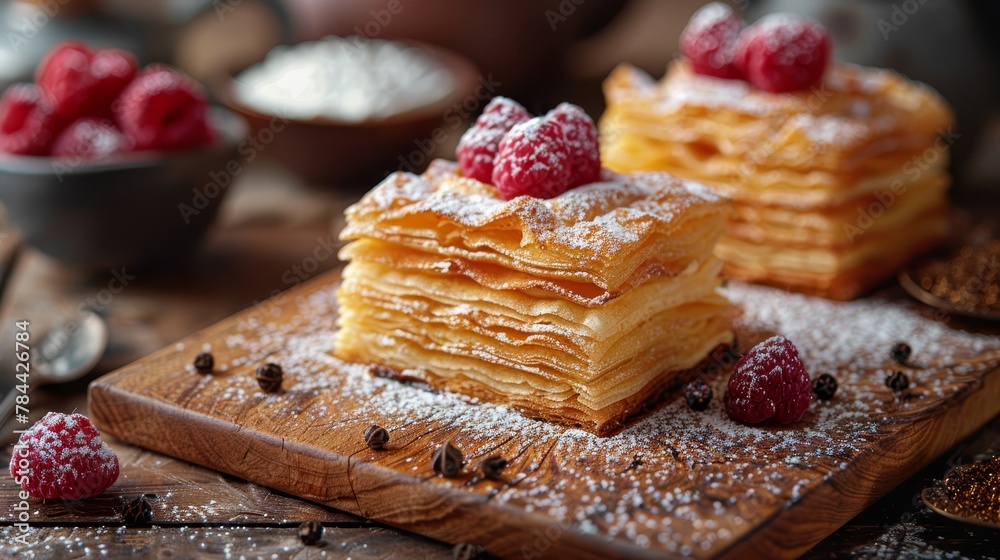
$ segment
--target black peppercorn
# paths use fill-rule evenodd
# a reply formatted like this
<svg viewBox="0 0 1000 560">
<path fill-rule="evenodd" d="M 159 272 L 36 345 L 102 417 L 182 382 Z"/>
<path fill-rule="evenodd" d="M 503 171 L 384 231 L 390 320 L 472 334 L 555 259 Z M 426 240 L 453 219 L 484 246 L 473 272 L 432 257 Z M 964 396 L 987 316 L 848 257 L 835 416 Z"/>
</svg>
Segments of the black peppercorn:
<svg viewBox="0 0 1000 560">
<path fill-rule="evenodd" d="M 698 411 L 702 411 L 707 408 L 713 396 L 713 392 L 710 386 L 704 381 L 699 379 L 688 384 L 685 389 L 685 398 L 689 407 L 693 410 Z"/>
<path fill-rule="evenodd" d="M 449 441 L 434 451 L 432 455 L 432 465 L 435 472 L 446 477 L 452 477 L 457 475 L 461 470 L 464 465 L 464 460 L 462 452 Z"/>
<path fill-rule="evenodd" d="M 276 392 L 281 386 L 283 378 L 283 372 L 280 365 L 272 363 L 268 363 L 259 367 L 256 372 L 256 379 L 261 389 L 265 392 Z"/>
<path fill-rule="evenodd" d="M 198 372 L 205 373 L 211 372 L 214 367 L 214 358 L 212 354 L 207 352 L 204 352 L 197 355 L 193 364 L 195 368 Z"/>
<path fill-rule="evenodd" d="M 149 524 L 152 520 L 152 509 L 151 505 L 144 495 L 130 501 L 124 505 L 121 512 L 121 516 L 124 522 L 128 524 L 143 525 Z"/>
<path fill-rule="evenodd" d="M 837 390 L 838 386 L 836 379 L 832 375 L 823 373 L 812 381 L 812 390 L 820 400 L 828 400 L 832 399 Z"/>
<path fill-rule="evenodd" d="M 365 442 L 371 449 L 378 450 L 382 449 L 389 440 L 390 439 L 388 431 L 380 426 L 376 425 L 372 425 L 364 432 L 364 438 Z"/>
<path fill-rule="evenodd" d="M 885 378 L 885 382 L 886 386 L 898 393 L 906 390 L 909 386 L 909 380 L 907 375 L 901 371 L 896 371 Z"/>
<path fill-rule="evenodd" d="M 303 544 L 307 546 L 314 546 L 318 544 L 322 538 L 324 531 L 324 527 L 320 522 L 314 521 L 311 521 L 300 524 L 298 532 L 299 536 Z"/>
<path fill-rule="evenodd" d="M 898 342 L 892 347 L 891 354 L 892 358 L 899 364 L 906 364 L 912 353 L 912 349 L 906 342 Z"/>
<path fill-rule="evenodd" d="M 487 456 L 478 464 L 478 468 L 481 472 L 484 478 L 492 480 L 501 480 L 501 471 L 506 468 L 509 464 L 507 460 L 499 456 Z"/>
</svg>

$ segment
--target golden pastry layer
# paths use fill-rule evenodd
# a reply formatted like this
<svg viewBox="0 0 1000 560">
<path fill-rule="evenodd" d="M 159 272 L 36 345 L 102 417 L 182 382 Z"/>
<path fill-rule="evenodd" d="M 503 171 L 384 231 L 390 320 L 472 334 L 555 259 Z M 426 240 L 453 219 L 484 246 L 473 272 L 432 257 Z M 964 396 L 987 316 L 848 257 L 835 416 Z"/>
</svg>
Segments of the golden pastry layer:
<svg viewBox="0 0 1000 560">
<path fill-rule="evenodd" d="M 602 154 L 607 167 L 620 171 L 660 170 L 703 183 L 735 202 L 735 213 L 716 252 L 727 262 L 726 274 L 841 299 L 853 298 L 892 275 L 900 264 L 946 237 L 947 141 L 940 135 L 947 134 L 953 117 L 948 107 L 934 91 L 891 72 L 837 64 L 829 70 L 822 85 L 805 92 L 774 94 L 758 90 L 744 82 L 695 75 L 683 61 L 674 64 L 659 84 L 628 65 L 617 68 L 604 84 L 609 107 L 601 122 Z"/>
<path fill-rule="evenodd" d="M 516 407 L 531 415 L 580 426 L 599 434 L 611 432 L 649 400 L 684 377 L 676 373 L 693 367 L 719 345 L 731 342 L 729 303 L 718 292 L 723 264 L 711 253 L 724 228 L 730 205 L 698 185 L 679 181 L 662 174 L 607 175 L 605 182 L 584 186 L 547 201 L 523 196 L 507 202 L 499 198 L 494 187 L 461 176 L 453 164 L 438 161 L 422 177 L 400 172 L 390 177 L 347 212 L 348 224 L 341 237 L 353 241 L 342 250 L 341 259 L 350 260 L 338 295 L 341 307 L 335 353 L 342 359 L 373 364 L 402 377 L 415 378 L 441 388 Z"/>
</svg>

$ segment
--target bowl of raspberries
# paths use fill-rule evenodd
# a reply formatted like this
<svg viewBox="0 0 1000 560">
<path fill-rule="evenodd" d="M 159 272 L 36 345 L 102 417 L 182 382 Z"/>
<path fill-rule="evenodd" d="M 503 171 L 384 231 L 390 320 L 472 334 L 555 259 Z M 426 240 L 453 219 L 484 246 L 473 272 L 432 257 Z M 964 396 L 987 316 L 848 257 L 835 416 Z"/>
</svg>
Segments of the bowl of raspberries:
<svg viewBox="0 0 1000 560">
<path fill-rule="evenodd" d="M 141 68 L 131 53 L 116 49 L 97 49 L 73 40 L 53 46 L 37 67 L 34 83 L 13 83 L 0 97 L 0 197 L 9 218 L 28 244 L 61 261 L 90 266 L 156 265 L 188 255 L 209 227 L 240 163 L 237 150 L 249 130 L 244 120 L 230 111 L 210 105 L 202 86 L 178 70 L 158 63 Z"/>
</svg>

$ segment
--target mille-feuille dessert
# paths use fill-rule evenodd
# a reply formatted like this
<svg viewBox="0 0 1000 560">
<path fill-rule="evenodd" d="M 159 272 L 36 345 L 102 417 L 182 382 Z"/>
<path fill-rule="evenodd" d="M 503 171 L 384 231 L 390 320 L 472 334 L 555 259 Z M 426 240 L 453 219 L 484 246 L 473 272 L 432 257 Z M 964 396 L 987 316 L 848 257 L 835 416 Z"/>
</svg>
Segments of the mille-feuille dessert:
<svg viewBox="0 0 1000 560">
<path fill-rule="evenodd" d="M 338 294 L 340 313 L 335 354 L 343 360 L 372 364 L 374 373 L 422 381 L 434 387 L 513 407 L 534 416 L 608 435 L 670 388 L 688 380 L 681 372 L 694 367 L 719 345 L 732 342 L 730 303 L 718 291 L 723 263 L 711 254 L 732 208 L 727 201 L 694 182 L 684 182 L 663 173 L 618 174 L 601 170 L 594 122 L 576 106 L 564 104 L 543 117 L 533 118 L 517 103 L 501 97 L 492 101 L 459 144 L 458 163 L 436 160 L 423 175 L 396 172 L 346 211 L 347 225 L 340 237 L 351 241 L 339 255 L 347 264 Z"/>
<path fill-rule="evenodd" d="M 941 137 L 954 121 L 951 110 L 935 91 L 891 71 L 829 62 L 830 40 L 826 30 L 814 21 L 783 14 L 767 16 L 745 30 L 741 19 L 723 4 L 710 4 L 695 14 L 681 38 L 684 58 L 671 64 L 665 77 L 658 83 L 632 66 L 619 66 L 604 83 L 608 107 L 600 125 L 605 166 L 616 171 L 659 170 L 706 184 L 734 202 L 735 212 L 715 253 L 726 262 L 725 276 L 780 286 L 836 299 L 854 299 L 893 275 L 907 260 L 938 245 L 948 234 L 948 145 Z"/>
</svg>

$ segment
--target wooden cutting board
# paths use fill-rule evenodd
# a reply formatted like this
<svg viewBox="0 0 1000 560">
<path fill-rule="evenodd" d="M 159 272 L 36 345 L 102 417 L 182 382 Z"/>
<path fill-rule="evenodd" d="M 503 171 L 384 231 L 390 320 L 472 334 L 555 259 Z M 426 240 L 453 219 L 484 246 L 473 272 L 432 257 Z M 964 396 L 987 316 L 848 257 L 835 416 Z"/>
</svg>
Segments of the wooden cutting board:
<svg viewBox="0 0 1000 560">
<path fill-rule="evenodd" d="M 735 326 L 743 349 L 778 332 L 796 342 L 813 375 L 833 373 L 841 386 L 832 402 L 814 402 L 801 423 L 747 427 L 728 420 L 720 402 L 734 355 L 717 352 L 703 368 L 717 395 L 706 412 L 690 412 L 679 394 L 668 395 L 665 404 L 610 439 L 525 418 L 513 410 L 374 376 L 365 366 L 341 363 L 331 356 L 339 274 L 332 273 L 235 316 L 94 382 L 90 388 L 90 411 L 98 428 L 126 441 L 349 512 L 453 543 L 475 543 L 502 557 L 786 557 L 801 554 L 904 479 L 1000 412 L 1000 338 L 952 330 L 892 293 L 854 303 L 838 303 L 733 282 L 726 291 L 744 313 Z M 436 447 L 449 440 L 464 452 L 467 466 L 458 478 L 435 476 L 429 459 Z M 256 366 L 267 361 L 283 364 L 286 374 L 281 393 L 263 394 L 252 379 Z M 510 460 L 502 481 L 480 480 L 474 465 L 489 454 Z M 383 451 L 368 450 L 361 435 L 371 423 L 389 428 L 392 439 Z M 895 340 L 906 340 L 915 348 L 911 367 L 895 366 L 887 353 Z M 884 378 L 894 366 L 907 371 L 912 387 L 898 396 L 884 386 Z M 216 356 L 216 373 L 199 375 L 191 366 L 194 356 L 207 348 Z"/>
</svg>

